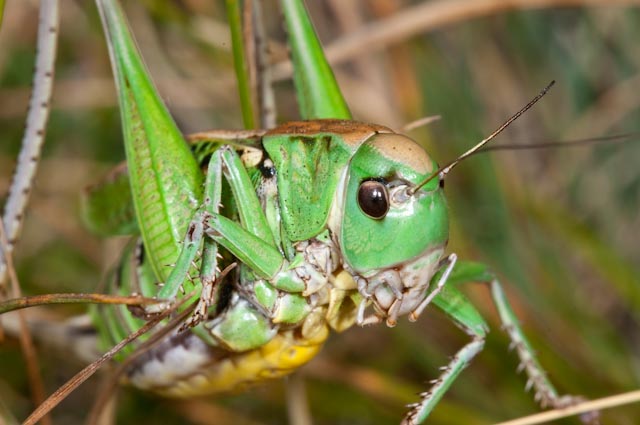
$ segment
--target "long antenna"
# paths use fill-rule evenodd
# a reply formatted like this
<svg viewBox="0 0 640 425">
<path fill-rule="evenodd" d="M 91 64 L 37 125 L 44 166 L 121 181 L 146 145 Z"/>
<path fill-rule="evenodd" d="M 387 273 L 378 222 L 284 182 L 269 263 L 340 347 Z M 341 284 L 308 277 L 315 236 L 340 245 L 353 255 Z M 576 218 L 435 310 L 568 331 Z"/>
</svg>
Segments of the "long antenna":
<svg viewBox="0 0 640 425">
<path fill-rule="evenodd" d="M 454 160 L 440 168 L 427 178 L 416 186 L 409 189 L 409 194 L 413 194 L 420 188 L 436 177 L 443 179 L 458 163 L 472 155 L 484 146 L 524 113 L 543 97 L 555 83 L 554 79 L 535 97 L 531 101 L 494 131 L 487 137 Z"/>
<path fill-rule="evenodd" d="M 500 151 L 535 150 L 536 149 L 561 148 L 566 148 L 581 147 L 587 145 L 606 142 L 623 143 L 632 141 L 634 137 L 636 138 L 640 137 L 640 132 L 631 132 L 629 133 L 625 133 L 606 136 L 595 137 L 562 141 L 544 142 L 520 144 L 513 144 L 515 143 L 486 146 L 481 150 L 474 152 L 474 155 L 484 153 Z"/>
</svg>

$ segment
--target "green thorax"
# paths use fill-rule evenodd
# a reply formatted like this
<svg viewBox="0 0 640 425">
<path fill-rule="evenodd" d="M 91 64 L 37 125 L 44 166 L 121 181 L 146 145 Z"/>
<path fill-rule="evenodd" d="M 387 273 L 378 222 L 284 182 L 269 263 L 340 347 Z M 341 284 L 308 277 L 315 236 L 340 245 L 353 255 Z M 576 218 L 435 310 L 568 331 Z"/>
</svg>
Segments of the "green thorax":
<svg viewBox="0 0 640 425">
<path fill-rule="evenodd" d="M 308 239 L 320 233 L 326 226 L 330 210 L 342 172 L 360 145 L 377 133 L 391 133 L 390 129 L 382 126 L 339 120 L 316 120 L 303 122 L 291 122 L 269 131 L 263 138 L 264 147 L 277 169 L 277 179 L 283 225 L 291 241 L 299 241 Z"/>
</svg>

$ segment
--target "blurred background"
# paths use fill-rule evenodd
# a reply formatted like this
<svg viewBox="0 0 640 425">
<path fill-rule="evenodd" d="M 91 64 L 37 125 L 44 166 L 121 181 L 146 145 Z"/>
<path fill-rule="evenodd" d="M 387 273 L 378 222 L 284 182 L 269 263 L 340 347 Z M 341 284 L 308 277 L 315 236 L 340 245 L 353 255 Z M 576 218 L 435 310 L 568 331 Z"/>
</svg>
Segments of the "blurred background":
<svg viewBox="0 0 640 425">
<path fill-rule="evenodd" d="M 307 5 L 355 118 L 400 129 L 407 123 L 424 116 L 441 115 L 440 121 L 410 132 L 442 164 L 485 137 L 552 80 L 557 80 L 552 91 L 497 139 L 495 145 L 558 141 L 636 132 L 629 143 L 602 143 L 585 147 L 503 152 L 481 155 L 465 161 L 448 177 L 446 187 L 452 220 L 450 250 L 461 258 L 486 262 L 498 273 L 542 363 L 561 392 L 596 398 L 640 388 L 640 136 L 640 18 L 639 1 L 589 1 L 591 7 L 561 7 L 578 1 L 519 2 L 545 4 L 546 8 L 519 10 L 501 1 L 328 0 Z M 61 26 L 52 110 L 43 155 L 21 241 L 15 251 L 18 274 L 26 294 L 93 291 L 117 257 L 122 240 L 101 240 L 84 230 L 79 215 L 79 192 L 124 158 L 120 125 L 108 54 L 95 7 L 91 2 L 64 0 L 61 5 Z M 354 329 L 332 337 L 321 354 L 301 371 L 315 424 L 397 424 L 409 404 L 468 338 L 441 314 L 429 308 L 416 324 L 404 320 L 394 329 L 378 326 Z M 125 2 L 125 9 L 150 71 L 184 133 L 216 128 L 242 128 L 223 2 L 198 0 L 162 1 Z M 537 412 L 532 395 L 524 392 L 525 376 L 516 374 L 517 360 L 500 325 L 486 287 L 471 285 L 467 292 L 493 328 L 484 350 L 461 376 L 431 416 L 429 424 L 486 424 Z M 35 55 L 38 1 L 8 1 L 0 34 L 0 199 L 6 197 L 24 126 Z M 116 423 L 275 424 L 286 423 L 284 384 L 279 381 L 238 396 L 182 402 L 162 399 L 122 388 L 115 407 Z M 286 39 L 276 1 L 265 0 L 263 7 L 269 34 L 280 122 L 298 118 L 292 84 L 288 77 Z M 0 401 L 20 420 L 31 410 L 26 373 L 17 341 L 9 336 L 0 344 Z M 49 394 L 84 366 L 63 349 L 41 347 L 39 355 Z M 56 423 L 83 423 L 100 379 L 94 378 L 52 412 Z M 636 424 L 640 415 L 640 404 L 603 411 L 603 424 Z M 32 312 L 55 322 L 84 311 L 80 308 L 53 307 Z M 579 424 L 577 418 L 556 423 Z"/>
</svg>

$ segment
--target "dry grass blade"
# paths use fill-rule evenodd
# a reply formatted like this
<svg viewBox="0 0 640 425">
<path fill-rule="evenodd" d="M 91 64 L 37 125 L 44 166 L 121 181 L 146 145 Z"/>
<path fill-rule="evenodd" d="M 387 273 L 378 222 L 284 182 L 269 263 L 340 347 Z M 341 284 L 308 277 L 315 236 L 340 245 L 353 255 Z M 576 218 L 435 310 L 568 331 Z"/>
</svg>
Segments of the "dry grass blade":
<svg viewBox="0 0 640 425">
<path fill-rule="evenodd" d="M 441 119 L 441 115 L 433 115 L 431 116 L 426 116 L 408 123 L 403 126 L 402 132 L 408 132 L 423 126 L 429 125 L 430 124 Z"/>
<path fill-rule="evenodd" d="M 289 419 L 289 423 L 299 425 L 312 425 L 313 423 L 308 403 L 307 393 L 304 378 L 301 373 L 297 372 L 288 377 L 286 383 L 286 393 Z"/>
<path fill-rule="evenodd" d="M 138 330 L 132 333 L 112 348 L 100 358 L 83 369 L 58 389 L 43 403 L 24 421 L 23 425 L 32 425 L 36 423 L 63 400 L 80 385 L 90 377 L 107 361 L 111 359 L 120 351 L 130 343 L 146 333 L 175 311 L 179 305 L 176 305 L 152 319 Z"/>
<path fill-rule="evenodd" d="M 195 301 L 191 306 L 174 318 L 165 326 L 153 335 L 136 349 L 126 360 L 122 362 L 101 389 L 95 401 L 87 419 L 87 424 L 92 424 L 97 423 L 109 401 L 118 384 L 119 379 L 132 362 L 159 342 L 170 332 L 176 328 L 186 320 L 193 311 L 196 305 Z M 198 292 L 194 291 L 184 298 L 182 302 L 175 308 L 177 308 L 185 302 L 195 296 Z"/>
<path fill-rule="evenodd" d="M 5 282 L 7 273 L 6 262 L 3 258 L 10 256 L 19 234 L 24 216 L 44 139 L 46 126 L 49 116 L 51 95 L 53 87 L 53 78 L 59 28 L 59 0 L 52 0 L 41 3 L 39 16 L 38 39 L 38 52 L 33 79 L 33 87 L 21 150 L 11 189 L 4 210 L 3 219 L 7 242 L 0 252 L 0 286 Z"/>
<path fill-rule="evenodd" d="M 25 362 L 33 400 L 35 405 L 40 405 L 45 399 L 45 394 L 44 385 L 40 371 L 40 367 L 32 335 L 27 325 L 24 315 L 20 311 L 18 315 L 19 324 L 21 331 L 19 337 L 20 344 Z M 0 217 L 0 252 L 5 252 L 4 263 L 6 266 L 6 272 L 9 277 L 11 288 L 11 292 L 15 296 L 19 296 L 21 292 L 20 286 L 13 262 L 12 254 L 8 249 L 8 244 L 3 220 Z M 47 425 L 51 424 L 51 419 L 47 416 L 42 418 L 43 425 Z"/>
<path fill-rule="evenodd" d="M 602 410 L 619 406 L 640 402 L 640 390 L 636 390 L 625 393 L 594 400 L 586 401 L 567 408 L 557 409 L 528 416 L 504 422 L 498 423 L 494 425 L 534 425 L 548 422 L 554 420 L 568 417 L 594 411 Z"/>
<path fill-rule="evenodd" d="M 263 20 L 263 12 L 261 2 L 253 0 L 245 3 L 246 11 L 250 15 L 247 21 L 247 28 L 252 27 L 251 34 L 252 38 L 251 42 L 253 49 L 249 61 L 251 68 L 252 89 L 258 100 L 259 106 L 258 111 L 261 128 L 273 128 L 276 124 L 276 113 L 275 96 L 272 84 L 271 71 L 268 65 L 267 38 Z"/>
<path fill-rule="evenodd" d="M 190 134 L 186 136 L 190 142 L 194 142 L 208 140 L 222 140 L 230 142 L 241 142 L 250 139 L 257 139 L 266 133 L 266 130 L 258 129 L 253 129 L 251 130 L 209 130 Z"/>
<path fill-rule="evenodd" d="M 131 354 L 118 367 L 100 391 L 92 408 L 87 420 L 87 424 L 92 424 L 97 423 L 118 383 L 119 378 L 134 361 L 140 356 L 146 352 L 159 342 L 179 325 L 183 324 L 192 313 L 198 302 L 194 302 L 187 308 L 178 315 L 170 320 L 162 329 L 152 335 L 149 339 L 145 341 Z M 195 290 L 187 295 L 177 304 L 170 311 L 176 311 L 189 300 L 194 298 L 197 294 L 199 290 Z M 237 267 L 237 263 L 232 263 L 221 272 L 217 279 L 218 284 L 227 276 L 230 271 Z"/>
<path fill-rule="evenodd" d="M 160 303 L 157 299 L 141 297 L 142 296 L 115 296 L 96 293 L 63 293 L 59 294 L 50 294 L 24 297 L 16 298 L 0 302 L 0 315 L 12 311 L 40 305 L 61 304 L 111 304 L 139 306 Z"/>
<path fill-rule="evenodd" d="M 465 0 L 435 0 L 437 1 L 424 2 L 393 15 L 388 18 L 369 24 L 361 29 L 343 37 L 334 43 L 327 46 L 325 53 L 331 65 L 340 63 L 362 54 L 369 54 L 405 40 L 419 34 L 481 17 L 505 12 L 511 10 L 537 9 L 567 7 L 594 6 L 627 6 L 640 4 L 639 0 L 516 0 L 512 1 L 494 0 L 476 0 L 472 2 Z M 273 75 L 274 80 L 281 80 L 292 76 L 292 66 L 290 62 L 283 62 L 274 66 Z"/>
</svg>

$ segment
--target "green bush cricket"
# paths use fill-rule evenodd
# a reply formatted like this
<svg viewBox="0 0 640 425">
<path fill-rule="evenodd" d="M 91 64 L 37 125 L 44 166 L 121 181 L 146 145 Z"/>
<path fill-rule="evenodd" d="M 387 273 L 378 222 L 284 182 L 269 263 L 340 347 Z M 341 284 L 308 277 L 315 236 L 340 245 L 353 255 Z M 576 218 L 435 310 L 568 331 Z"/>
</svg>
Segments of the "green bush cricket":
<svg viewBox="0 0 640 425">
<path fill-rule="evenodd" d="M 408 191 L 438 169 L 425 153 L 419 166 L 408 167 L 406 158 L 419 159 L 422 149 L 386 128 L 341 121 L 314 121 L 289 124 L 229 145 L 223 138 L 201 140 L 202 146 L 210 145 L 205 157 L 211 156 L 203 210 L 193 215 L 203 202 L 199 192 L 202 179 L 198 162 L 187 159 L 192 154 L 183 148 L 162 157 L 158 180 L 166 179 L 166 185 L 188 186 L 161 198 L 178 197 L 187 202 L 167 201 L 162 209 L 145 203 L 144 196 L 132 196 L 143 205 L 137 207 L 140 227 L 143 236 L 146 262 L 139 263 L 140 248 L 131 248 L 129 259 L 148 276 L 138 277 L 141 293 L 172 299 L 183 286 L 189 292 L 185 277 L 200 247 L 200 238 L 207 239 L 201 257 L 213 260 L 200 265 L 214 276 L 217 244 L 225 248 L 228 256 L 219 260 L 221 266 L 230 264 L 228 252 L 240 260 L 238 269 L 230 272 L 226 285 L 236 289 L 217 314 L 209 311 L 214 300 L 206 297 L 201 300 L 200 317 L 193 315 L 188 332 L 228 353 L 241 352 L 247 355 L 278 340 L 288 350 L 309 344 L 312 352 L 324 339 L 317 327 L 318 315 L 333 329 L 342 330 L 356 322 L 363 323 L 385 320 L 392 326 L 398 316 L 411 313 L 417 316 L 426 305 L 428 289 L 444 287 L 442 293 L 433 292 L 433 302 L 472 334 L 473 341 L 461 350 L 435 386 L 433 394 L 424 393 L 424 403 L 414 406 L 408 420 L 422 421 L 469 359 L 481 348 L 485 324 L 454 287 L 466 281 L 490 281 L 501 314 L 542 400 L 553 404 L 555 396 L 535 362 L 498 285 L 487 269 L 477 264 L 454 263 L 453 257 L 441 263 L 442 253 L 447 237 L 446 212 L 437 178 L 415 194 Z M 126 69 L 132 58 L 123 46 L 115 47 L 117 35 L 111 41 L 121 59 L 118 72 L 127 137 L 138 140 L 150 131 L 163 136 L 163 143 L 172 138 L 182 143 L 176 128 L 157 119 L 163 107 L 137 100 L 148 95 L 143 69 Z M 380 223 L 393 223 L 392 218 L 403 211 L 402 200 L 415 198 L 427 203 L 436 223 L 416 245 L 405 243 L 377 254 L 367 254 L 360 232 L 365 230 L 380 247 L 392 238 L 382 232 L 375 238 Z M 304 119 L 349 118 L 348 111 L 330 106 L 317 109 L 302 106 Z M 129 316 L 127 326 L 112 321 L 104 333 L 114 340 L 138 325 L 134 316 Z M 397 284 L 411 278 L 410 268 L 417 267 L 430 270 L 421 274 L 426 281 L 418 282 L 414 292 Z M 156 225 L 154 218 L 171 203 L 187 211 L 167 214 L 168 224 Z M 266 364 L 258 367 L 259 374 L 276 376 L 290 370 Z M 408 227 L 404 234 L 416 233 L 417 223 L 429 222 L 416 213 L 416 223 L 402 220 Z M 340 258 L 324 269 L 310 258 Z M 130 380 L 145 380 L 144 366 L 136 366 Z M 132 176 L 133 191 L 145 192 L 149 178 L 141 177 L 138 190 Z M 237 154 L 265 150 L 257 160 L 241 158 Z M 306 330 L 301 344 L 291 342 L 291 334 Z M 231 386 L 258 378 L 237 375 Z M 188 239 L 181 245 L 185 224 L 192 222 Z M 369 195 L 376 206 L 369 209 L 361 204 Z M 136 286 L 127 280 L 120 288 L 128 293 Z M 158 388 L 154 382 L 145 384 L 158 391 L 172 393 L 171 388 Z M 309 192 L 318 193 L 323 202 L 310 202 Z M 245 330 L 252 323 L 253 334 L 237 333 L 237 325 Z M 399 154 L 392 152 L 397 141 L 407 149 Z M 178 164 L 173 178 L 167 172 L 176 158 Z M 356 231 L 349 232 L 348 220 L 357 220 Z M 374 315 L 364 317 L 365 307 L 374 307 Z M 132 175 L 150 175 L 143 165 L 140 172 L 131 171 Z M 155 285 L 158 281 L 166 282 L 158 295 Z M 337 193 L 345 197 L 342 206 L 335 198 Z M 129 160 L 129 167 L 147 160 Z M 142 124 L 132 118 L 140 115 Z M 162 240 L 159 234 L 172 236 Z M 333 148 L 321 149 L 323 143 Z"/>
<path fill-rule="evenodd" d="M 197 313 L 188 327 L 194 336 L 177 335 L 179 348 L 163 348 L 133 365 L 128 380 L 139 387 L 182 397 L 229 390 L 288 373 L 310 359 L 327 337 L 329 329 L 341 331 L 353 325 L 382 322 L 394 327 L 399 316 L 408 315 L 415 321 L 431 300 L 471 336 L 472 341 L 456 354 L 439 379 L 406 416 L 405 423 L 422 423 L 459 373 L 482 348 L 487 325 L 451 283 L 484 280 L 491 284 L 494 300 L 541 405 L 559 407 L 563 402 L 544 375 L 519 327 L 496 278 L 481 265 L 457 263 L 455 255 L 443 257 L 448 235 L 448 218 L 441 185 L 445 175 L 416 143 L 386 128 L 347 121 L 349 113 L 326 64 L 300 2 L 283 2 L 286 22 L 294 40 L 308 40 L 307 45 L 291 45 L 295 68 L 325 70 L 321 79 L 308 72 L 295 74 L 304 118 L 313 120 L 287 124 L 261 134 L 252 146 L 260 153 L 253 164 L 243 163 L 238 154 L 244 147 L 222 145 L 212 153 L 204 186 L 204 202 L 199 200 L 200 170 L 156 98 L 148 99 L 152 88 L 114 5 L 102 9 L 119 89 L 133 198 L 144 247 L 144 256 L 156 277 L 145 283 L 143 274 L 137 278 L 136 292 L 169 300 L 175 299 L 199 251 L 203 249 L 200 276 L 203 288 L 225 285 L 232 294 L 217 300 L 214 289 L 202 290 Z M 239 269 L 232 279 L 216 283 L 220 274 L 219 261 L 226 267 L 233 261 Z M 134 331 L 129 318 L 121 330 L 108 329 L 114 337 Z M 177 238 L 187 219 L 192 220 L 180 250 Z M 159 293 L 147 285 L 165 281 Z M 218 252 L 222 246 L 232 257 L 226 261 Z M 180 252 L 173 271 L 165 266 Z M 149 307 L 146 313 L 160 312 L 162 305 Z M 223 193 L 222 178 L 229 184 L 230 193 Z M 149 267 L 146 263 L 138 263 L 136 271 Z M 233 203 L 223 214 L 219 207 Z M 372 307 L 372 314 L 365 317 L 365 309 Z"/>
</svg>

